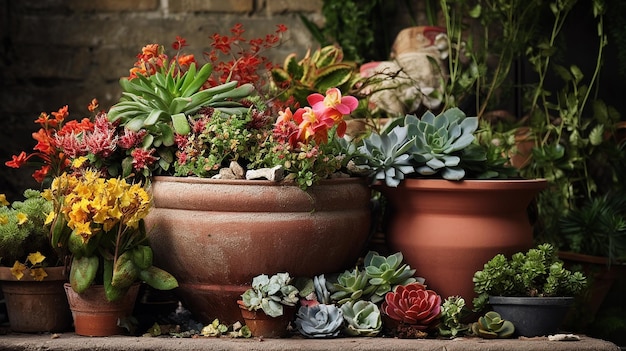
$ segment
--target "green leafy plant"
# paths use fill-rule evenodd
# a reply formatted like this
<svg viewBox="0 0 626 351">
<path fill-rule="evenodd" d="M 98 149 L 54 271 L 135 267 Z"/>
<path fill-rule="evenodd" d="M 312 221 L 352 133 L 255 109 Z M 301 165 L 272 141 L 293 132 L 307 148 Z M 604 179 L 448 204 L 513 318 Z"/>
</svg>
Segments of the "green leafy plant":
<svg viewBox="0 0 626 351">
<path fill-rule="evenodd" d="M 259 275 L 253 278 L 252 283 L 252 287 L 248 289 L 241 295 L 243 306 L 249 310 L 261 310 L 270 317 L 277 317 L 283 315 L 283 305 L 290 306 L 295 306 L 299 300 L 299 290 L 294 286 L 290 284 L 292 279 L 288 273 L 278 273 L 270 277 L 264 274 Z"/>
<path fill-rule="evenodd" d="M 465 307 L 465 300 L 459 296 L 450 296 L 443 301 L 441 311 L 441 322 L 438 327 L 439 334 L 442 336 L 453 338 L 461 336 L 468 332 L 470 326 L 462 321 L 466 314 Z"/>
<path fill-rule="evenodd" d="M 610 263 L 626 260 L 626 208 L 626 201 L 622 193 L 614 193 L 591 199 L 580 207 L 573 209 L 565 216 L 560 219 L 560 226 L 564 241 L 563 249 L 590 255 L 607 257 Z"/>
<path fill-rule="evenodd" d="M 556 249 L 550 244 L 542 244 L 524 253 L 520 252 L 516 253 L 508 260 L 502 253 L 497 255 L 487 262 L 482 270 L 475 272 L 473 279 L 475 292 L 479 295 L 473 302 L 475 311 L 481 310 L 487 303 L 489 295 L 502 296 L 542 296 L 546 297 L 553 296 L 574 296 L 581 292 L 587 284 L 586 277 L 580 272 L 573 272 L 564 268 L 563 263 L 556 254 Z"/>
<path fill-rule="evenodd" d="M 502 319 L 498 313 L 494 311 L 489 311 L 478 319 L 478 321 L 471 324 L 471 329 L 473 334 L 487 339 L 504 338 L 510 338 L 516 330 L 512 322 Z"/>
</svg>

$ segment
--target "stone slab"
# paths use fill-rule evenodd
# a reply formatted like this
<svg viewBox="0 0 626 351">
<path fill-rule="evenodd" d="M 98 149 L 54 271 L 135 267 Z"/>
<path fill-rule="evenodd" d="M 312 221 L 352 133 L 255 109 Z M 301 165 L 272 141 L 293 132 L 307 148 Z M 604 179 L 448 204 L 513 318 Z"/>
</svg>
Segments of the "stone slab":
<svg viewBox="0 0 626 351">
<path fill-rule="evenodd" d="M 110 337 L 82 337 L 68 332 L 54 337 L 49 334 L 36 335 L 22 334 L 11 334 L 0 336 L 0 351 L 24 351 L 45 350 L 49 351 L 126 350 L 130 351 L 189 350 L 296 350 L 312 351 L 323 350 L 345 350 L 364 351 L 377 350 L 400 351 L 407 350 L 418 351 L 422 350 L 437 351 L 547 351 L 620 351 L 620 348 L 611 342 L 582 336 L 580 341 L 549 341 L 545 337 L 505 340 L 489 340 L 478 338 L 459 338 L 451 340 L 375 338 L 365 338 L 306 339 L 298 337 L 282 339 L 267 339 L 195 338 L 137 337 L 118 336 Z"/>
</svg>

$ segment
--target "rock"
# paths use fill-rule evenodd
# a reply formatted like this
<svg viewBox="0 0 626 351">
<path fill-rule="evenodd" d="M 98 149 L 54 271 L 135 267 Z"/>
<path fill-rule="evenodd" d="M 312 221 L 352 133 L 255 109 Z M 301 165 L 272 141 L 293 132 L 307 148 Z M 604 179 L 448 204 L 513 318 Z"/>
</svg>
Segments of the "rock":
<svg viewBox="0 0 626 351">
<path fill-rule="evenodd" d="M 244 179 L 245 175 L 245 171 L 244 168 L 235 161 L 231 161 L 229 168 L 232 172 L 234 176 L 238 179 Z"/>
<path fill-rule="evenodd" d="M 254 170 L 248 170 L 246 173 L 246 179 L 250 180 L 257 179 L 265 179 L 277 182 L 284 179 L 284 171 L 283 166 L 279 165 L 271 168 L 262 168 Z"/>
</svg>

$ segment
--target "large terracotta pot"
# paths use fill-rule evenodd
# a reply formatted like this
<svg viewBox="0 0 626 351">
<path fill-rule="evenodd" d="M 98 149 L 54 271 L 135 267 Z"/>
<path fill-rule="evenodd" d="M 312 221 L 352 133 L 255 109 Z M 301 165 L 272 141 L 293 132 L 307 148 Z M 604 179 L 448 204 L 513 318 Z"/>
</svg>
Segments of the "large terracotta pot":
<svg viewBox="0 0 626 351">
<path fill-rule="evenodd" d="M 348 178 L 325 181 L 304 191 L 295 186 L 265 181 L 217 180 L 188 177 L 154 177 L 152 185 L 154 207 L 146 220 L 155 257 L 155 264 L 173 274 L 179 282 L 176 292 L 188 309 L 203 323 L 209 323 L 216 318 L 227 324 L 242 319 L 237 301 L 256 275 L 288 272 L 292 276 L 312 276 L 324 273 L 338 272 L 353 265 L 365 246 L 370 228 L 370 190 L 363 179 Z"/>
<path fill-rule="evenodd" d="M 8 267 L 0 267 L 0 283 L 6 304 L 10 327 L 12 331 L 29 333 L 42 332 L 62 332 L 71 328 L 72 318 L 63 287 L 64 283 L 68 280 L 65 267 L 49 267 L 45 268 L 47 275 L 42 281 L 34 281 L 27 271 L 21 281 L 14 278 Z"/>
<path fill-rule="evenodd" d="M 82 336 L 108 336 L 125 334 L 125 330 L 119 326 L 119 320 L 131 316 L 134 308 L 138 293 L 140 284 L 136 283 L 130 286 L 126 294 L 118 300 L 111 302 L 106 299 L 105 291 L 103 285 L 95 285 L 91 286 L 84 292 L 80 294 L 74 291 L 69 283 L 65 283 L 64 286 L 74 322 L 75 328 L 75 333 Z"/>
<path fill-rule="evenodd" d="M 545 180 L 475 180 L 453 181 L 433 179 L 406 179 L 396 188 L 383 186 L 379 188 L 392 205 L 387 234 L 387 244 L 391 250 L 402 252 L 407 263 L 416 270 L 416 275 L 426 278 L 426 285 L 440 294 L 444 298 L 455 295 L 463 297 L 470 309 L 475 296 L 472 279 L 475 272 L 482 269 L 485 263 L 499 253 L 508 255 L 531 248 L 533 244 L 533 233 L 527 212 L 527 207 L 536 194 L 547 185 Z"/>
</svg>

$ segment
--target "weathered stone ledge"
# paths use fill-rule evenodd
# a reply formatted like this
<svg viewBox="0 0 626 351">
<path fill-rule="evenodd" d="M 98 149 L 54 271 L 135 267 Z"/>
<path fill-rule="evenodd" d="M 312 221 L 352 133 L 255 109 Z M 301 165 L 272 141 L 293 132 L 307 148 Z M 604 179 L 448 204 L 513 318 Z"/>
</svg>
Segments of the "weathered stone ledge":
<svg viewBox="0 0 626 351">
<path fill-rule="evenodd" d="M 550 341 L 546 338 L 516 339 L 510 340 L 488 340 L 477 338 L 461 338 L 453 340 L 370 338 L 305 339 L 297 337 L 282 339 L 268 339 L 194 338 L 164 338 L 116 336 L 112 337 L 84 337 L 69 333 L 63 333 L 54 338 L 50 335 L 11 334 L 0 336 L 0 351 L 49 351 L 62 350 L 66 351 L 121 350 L 137 351 L 184 350 L 301 350 L 309 351 L 320 350 L 381 350 L 396 351 L 407 350 L 418 351 L 422 350 L 435 351 L 546 351 L 620 351 L 619 347 L 612 342 L 581 336 L 581 341 Z"/>
</svg>

